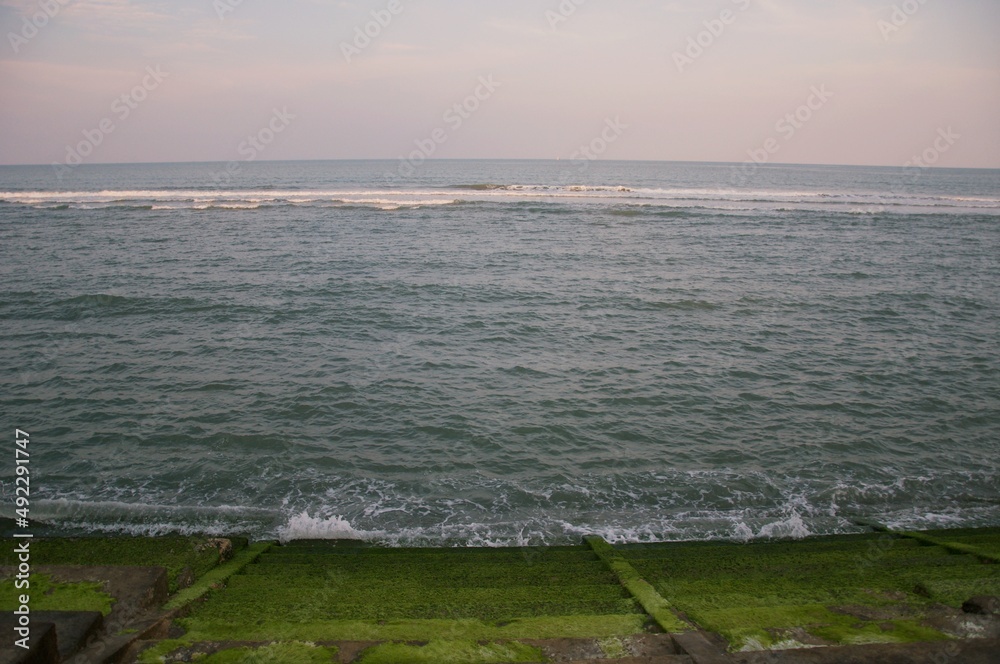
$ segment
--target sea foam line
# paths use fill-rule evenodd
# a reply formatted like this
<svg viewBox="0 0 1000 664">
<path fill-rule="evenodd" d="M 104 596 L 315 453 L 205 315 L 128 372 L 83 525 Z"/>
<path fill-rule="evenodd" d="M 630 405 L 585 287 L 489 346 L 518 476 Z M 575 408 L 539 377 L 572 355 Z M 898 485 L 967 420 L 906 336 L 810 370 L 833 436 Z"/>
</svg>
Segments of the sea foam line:
<svg viewBox="0 0 1000 664">
<path fill-rule="evenodd" d="M 206 207 L 247 207 L 269 204 L 307 205 L 321 203 L 347 205 L 370 205 L 383 208 L 452 205 L 466 200 L 485 201 L 510 200 L 576 200 L 589 199 L 620 202 L 661 203 L 707 202 L 718 203 L 768 203 L 830 205 L 862 205 L 876 201 L 893 200 L 893 205 L 913 207 L 951 207 L 1000 211 L 1000 198 L 968 196 L 918 195 L 904 196 L 874 192 L 848 192 L 629 187 L 618 185 L 576 185 L 512 184 L 508 185 L 456 185 L 444 190 L 439 188 L 398 190 L 382 189 L 265 190 L 259 189 L 214 191 L 198 190 L 132 190 L 0 192 L 0 202 L 21 204 L 133 205 L 137 202 L 194 204 L 179 206 L 202 209 Z M 456 190 L 463 190 L 463 200 L 454 198 Z"/>
</svg>

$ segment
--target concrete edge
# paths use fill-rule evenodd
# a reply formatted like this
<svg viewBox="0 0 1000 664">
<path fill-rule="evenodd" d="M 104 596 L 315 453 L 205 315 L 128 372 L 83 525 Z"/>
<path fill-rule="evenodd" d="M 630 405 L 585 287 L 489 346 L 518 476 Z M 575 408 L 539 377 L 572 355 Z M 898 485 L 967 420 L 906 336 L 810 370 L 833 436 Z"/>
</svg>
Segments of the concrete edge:
<svg viewBox="0 0 1000 664">
<path fill-rule="evenodd" d="M 951 542 L 919 532 L 911 531 L 897 531 L 877 522 L 861 519 L 857 519 L 853 522 L 862 526 L 868 527 L 877 532 L 883 532 L 898 538 L 912 539 L 922 543 L 934 546 L 939 546 L 953 553 L 976 556 L 983 563 L 1000 563 L 1000 555 L 985 551 L 977 547 L 961 543 Z"/>
<path fill-rule="evenodd" d="M 587 536 L 583 540 L 618 578 L 621 584 L 666 633 L 686 632 L 695 629 L 680 618 L 671 604 L 647 581 L 639 573 L 625 558 L 600 536 Z"/>
<path fill-rule="evenodd" d="M 173 598 L 163 605 L 163 609 L 169 611 L 179 610 L 208 594 L 217 585 L 224 582 L 250 564 L 254 563 L 261 555 L 274 546 L 275 542 L 260 542 L 249 546 L 235 555 L 231 560 L 216 567 L 209 571 L 188 588 L 178 591 Z"/>
</svg>

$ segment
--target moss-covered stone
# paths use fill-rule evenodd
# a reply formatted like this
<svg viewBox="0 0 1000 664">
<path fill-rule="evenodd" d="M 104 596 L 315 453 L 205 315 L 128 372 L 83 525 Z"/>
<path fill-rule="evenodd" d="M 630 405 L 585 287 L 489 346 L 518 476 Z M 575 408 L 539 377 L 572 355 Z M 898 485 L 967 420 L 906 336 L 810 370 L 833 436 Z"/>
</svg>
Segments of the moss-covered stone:
<svg viewBox="0 0 1000 664">
<path fill-rule="evenodd" d="M 17 589 L 14 578 L 0 581 L 0 611 L 8 612 L 16 610 L 20 605 L 20 595 L 30 595 L 30 607 L 32 611 L 99 611 L 106 616 L 110 613 L 114 599 L 104 591 L 100 583 L 83 582 L 77 583 L 59 583 L 46 574 L 35 574 L 28 577 L 29 589 Z"/>
<path fill-rule="evenodd" d="M 600 537 L 587 537 L 586 542 L 618 578 L 621 584 L 640 604 L 647 613 L 652 616 L 665 632 L 683 632 L 691 627 L 678 618 L 668 600 L 661 596 L 651 584 L 639 574 L 637 570 L 610 545 Z"/>
<path fill-rule="evenodd" d="M 554 616 L 516 619 L 507 623 L 488 623 L 476 620 L 397 620 L 380 622 L 368 621 L 334 621 L 290 622 L 278 620 L 266 620 L 250 623 L 244 621 L 212 620 L 191 617 L 178 620 L 178 624 L 187 631 L 181 642 L 185 644 L 226 641 L 237 637 L 249 641 L 422 641 L 430 639 L 476 641 L 498 641 L 528 639 L 578 638 L 603 638 L 643 633 L 646 620 L 645 615 L 631 614 L 626 615 Z"/>
<path fill-rule="evenodd" d="M 611 659 L 618 659 L 627 656 L 628 652 L 621 638 L 617 637 L 609 637 L 598 640 L 598 645 L 604 657 Z"/>
<path fill-rule="evenodd" d="M 284 546 L 256 545 L 203 576 L 200 583 L 173 598 L 170 607 L 190 606 L 177 625 L 187 631 L 181 640 L 149 652 L 144 657 L 177 656 L 197 644 L 239 641 L 258 643 L 362 641 L 385 642 L 365 654 L 365 664 L 434 661 L 517 661 L 518 653 L 501 652 L 501 648 L 525 639 L 598 638 L 606 655 L 619 657 L 623 638 L 652 628 L 651 615 L 662 629 L 674 632 L 695 626 L 723 635 L 734 650 L 821 645 L 924 642 L 948 638 L 939 619 L 943 603 L 957 610 L 969 596 L 1000 594 L 1000 566 L 985 563 L 983 554 L 992 552 L 1000 539 L 1000 529 L 936 532 L 916 538 L 889 532 L 743 544 L 712 542 L 612 546 L 597 538 L 587 546 L 523 549 L 383 549 L 357 543 L 309 542 Z M 218 653 L 212 657 L 257 657 L 259 650 Z"/>
<path fill-rule="evenodd" d="M 247 648 L 233 649 L 221 651 L 199 660 L 200 664 L 329 664 L 334 661 L 338 651 L 334 648 L 318 646 L 310 643 L 293 642 L 289 643 L 277 643 L 257 648 Z"/>
<path fill-rule="evenodd" d="M 127 566 L 162 566 L 168 570 L 168 580 L 170 593 L 178 590 L 184 577 L 198 578 L 220 562 L 220 551 L 213 543 L 212 538 L 201 537 L 124 538 L 36 538 L 31 545 L 32 566 L 49 565 Z M 12 566 L 17 564 L 16 555 L 10 550 L 0 552 L 0 565 Z M 230 538 L 236 549 L 246 545 L 246 539 Z"/>
<path fill-rule="evenodd" d="M 947 637 L 921 621 L 935 601 L 960 606 L 961 597 L 975 588 L 992 587 L 1000 568 L 982 564 L 976 556 L 885 535 L 868 534 L 857 536 L 841 536 L 789 542 L 723 543 L 684 543 L 619 547 L 635 568 L 652 582 L 664 597 L 703 628 L 725 635 L 733 648 L 775 645 L 791 630 L 799 629 L 827 644 L 928 641 Z"/>
<path fill-rule="evenodd" d="M 908 532 L 900 533 L 901 536 L 916 540 L 924 545 L 938 546 L 952 553 L 971 555 L 982 561 L 996 564 L 1000 562 L 1000 536 L 989 534 L 981 534 L 973 536 L 961 534 L 949 533 L 949 531 L 930 531 L 928 532 Z"/>
<path fill-rule="evenodd" d="M 530 556 L 517 549 L 392 549 L 327 546 L 311 543 L 301 546 L 275 547 L 228 580 L 225 591 L 212 593 L 180 623 L 193 634 L 209 639 L 227 633 L 257 640 L 295 638 L 312 640 L 347 639 L 483 639 L 552 638 L 566 636 L 632 634 L 642 630 L 646 617 L 640 607 L 588 547 L 559 547 Z"/>
<path fill-rule="evenodd" d="M 271 543 L 265 542 L 256 544 L 236 554 L 233 559 L 205 573 L 191 586 L 178 592 L 166 605 L 166 609 L 180 608 L 195 600 L 200 598 L 221 584 L 253 562 L 271 547 Z"/>
</svg>

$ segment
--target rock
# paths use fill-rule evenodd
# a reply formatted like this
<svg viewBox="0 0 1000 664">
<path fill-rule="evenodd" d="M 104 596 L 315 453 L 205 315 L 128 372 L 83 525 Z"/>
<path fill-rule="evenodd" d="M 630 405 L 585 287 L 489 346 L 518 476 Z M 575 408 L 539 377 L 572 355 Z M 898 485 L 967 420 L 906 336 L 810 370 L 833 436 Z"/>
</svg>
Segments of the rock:
<svg viewBox="0 0 1000 664">
<path fill-rule="evenodd" d="M 1000 615 L 1000 598 L 993 596 L 977 596 L 968 600 L 962 605 L 962 609 L 965 613 L 983 615 Z"/>
<path fill-rule="evenodd" d="M 219 553 L 219 563 L 225 562 L 232 558 L 234 551 L 233 544 L 231 540 L 223 538 L 215 538 L 205 541 L 205 548 L 212 547 L 217 549 Z"/>
<path fill-rule="evenodd" d="M 190 566 L 183 568 L 176 578 L 177 588 L 182 589 L 187 588 L 194 584 L 195 578 L 194 572 Z"/>
</svg>

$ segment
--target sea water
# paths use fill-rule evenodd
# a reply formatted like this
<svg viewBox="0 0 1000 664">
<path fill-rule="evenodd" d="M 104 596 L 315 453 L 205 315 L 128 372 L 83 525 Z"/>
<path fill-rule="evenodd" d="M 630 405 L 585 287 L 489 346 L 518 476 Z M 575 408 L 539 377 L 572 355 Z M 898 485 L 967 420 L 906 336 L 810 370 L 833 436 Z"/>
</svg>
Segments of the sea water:
<svg viewBox="0 0 1000 664">
<path fill-rule="evenodd" d="M 32 433 L 32 518 L 69 533 L 241 532 L 262 537 L 357 537 L 390 544 L 527 545 L 570 542 L 594 532 L 616 541 L 776 537 L 855 531 L 858 517 L 909 527 L 1000 524 L 1000 171 L 591 161 L 430 161 L 412 169 L 375 161 L 0 168 L 2 422 Z M 11 497 L 13 472 L 2 485 Z"/>
</svg>

